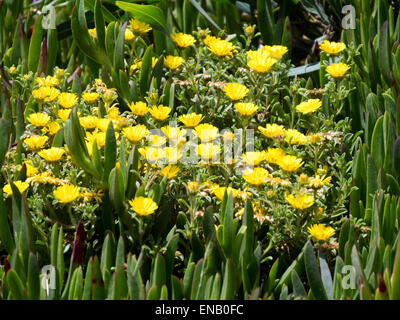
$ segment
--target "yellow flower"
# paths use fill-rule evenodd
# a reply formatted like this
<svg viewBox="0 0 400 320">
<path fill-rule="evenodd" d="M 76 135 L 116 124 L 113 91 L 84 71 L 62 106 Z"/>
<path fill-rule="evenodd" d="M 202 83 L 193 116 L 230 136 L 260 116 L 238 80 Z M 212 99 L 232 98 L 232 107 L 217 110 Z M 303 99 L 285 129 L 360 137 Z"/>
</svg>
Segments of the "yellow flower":
<svg viewBox="0 0 400 320">
<path fill-rule="evenodd" d="M 96 28 L 90 28 L 92 29 L 88 29 L 89 35 L 94 38 L 97 38 L 97 35 Z"/>
<path fill-rule="evenodd" d="M 200 156 L 202 160 L 210 160 L 214 158 L 214 159 L 219 160 L 215 158 L 219 155 L 220 149 L 220 147 L 216 145 L 215 145 L 210 142 L 211 143 L 203 143 L 197 146 L 196 151 Z"/>
<path fill-rule="evenodd" d="M 180 121 L 187 127 L 192 128 L 197 126 L 204 118 L 204 116 L 200 114 L 192 113 L 188 114 L 187 114 L 179 116 L 178 119 Z"/>
<path fill-rule="evenodd" d="M 307 137 L 295 129 L 287 129 L 289 130 L 285 130 L 284 135 L 285 133 L 285 141 L 291 144 L 303 144 L 307 143 Z"/>
<path fill-rule="evenodd" d="M 33 166 L 31 162 L 32 161 L 25 161 L 24 163 L 26 167 L 26 175 L 28 178 L 33 176 L 37 174 L 38 173 L 38 169 Z M 19 166 L 18 169 L 18 171 L 21 171 L 22 167 L 23 166 Z M 27 182 L 29 182 L 28 179 Z"/>
<path fill-rule="evenodd" d="M 303 102 L 296 106 L 296 110 L 304 114 L 309 114 L 314 112 L 318 110 L 322 105 L 322 101 L 319 99 L 310 99 L 308 100 Z"/>
<path fill-rule="evenodd" d="M 108 128 L 110 122 L 112 122 L 115 130 L 117 126 L 117 124 L 114 124 L 111 119 L 107 118 L 97 118 L 96 123 L 96 127 L 102 131 L 102 132 L 106 132 Z"/>
<path fill-rule="evenodd" d="M 55 162 L 61 159 L 61 158 L 65 152 L 65 150 L 61 148 L 53 147 L 49 149 L 41 150 L 42 151 L 38 152 L 39 156 L 40 156 L 48 162 Z"/>
<path fill-rule="evenodd" d="M 323 135 L 319 133 L 315 134 L 310 134 L 306 136 L 308 142 L 312 143 L 316 143 L 321 141 L 323 139 Z"/>
<path fill-rule="evenodd" d="M 68 203 L 72 202 L 79 197 L 79 187 L 70 184 L 66 184 L 55 188 L 57 189 L 53 191 L 54 195 L 60 203 Z"/>
<path fill-rule="evenodd" d="M 284 127 L 282 125 L 272 124 L 267 124 L 265 128 L 259 126 L 258 129 L 265 137 L 272 138 L 279 136 L 281 136 L 285 131 Z"/>
<path fill-rule="evenodd" d="M 246 165 L 255 166 L 259 165 L 261 162 L 265 160 L 265 152 L 255 151 L 253 152 L 247 152 L 242 155 L 242 160 Z"/>
<path fill-rule="evenodd" d="M 234 140 L 234 133 L 230 131 L 225 131 L 223 134 L 223 138 L 224 142 L 229 142 Z"/>
<path fill-rule="evenodd" d="M 91 133 L 89 132 L 86 133 L 86 139 L 88 143 L 88 151 L 90 154 L 91 155 L 93 143 L 95 139 L 98 147 L 103 147 L 105 146 L 106 134 L 105 132 L 99 132 L 95 131 Z"/>
<path fill-rule="evenodd" d="M 47 142 L 48 138 L 47 136 L 32 136 L 30 137 L 25 139 L 24 142 L 31 150 L 35 150 L 39 149 Z"/>
<path fill-rule="evenodd" d="M 154 119 L 159 120 L 157 121 L 162 121 L 168 118 L 170 113 L 172 109 L 166 106 L 160 105 L 158 106 L 153 106 L 149 111 Z"/>
<path fill-rule="evenodd" d="M 247 94 L 249 92 L 249 88 L 248 90 L 247 87 L 239 83 L 228 83 L 224 88 L 225 93 L 228 97 L 230 99 L 233 101 L 239 100 L 244 98 Z"/>
<path fill-rule="evenodd" d="M 147 147 L 143 148 L 139 148 L 138 150 L 141 155 L 150 163 L 162 162 L 165 160 L 166 156 L 166 154 L 165 149 L 161 148 L 151 147 Z"/>
<path fill-rule="evenodd" d="M 29 187 L 29 183 L 27 182 L 23 182 L 19 180 L 13 182 L 14 184 L 17 188 L 21 194 Z M 12 195 L 12 191 L 11 184 L 8 184 L 3 187 L 3 191 L 9 195 Z"/>
<path fill-rule="evenodd" d="M 80 116 L 79 121 L 81 125 L 84 129 L 92 129 L 96 128 L 98 119 L 96 116 L 84 116 L 86 117 L 81 117 Z"/>
<path fill-rule="evenodd" d="M 207 182 L 204 182 L 200 185 L 203 187 L 210 190 L 210 192 L 214 192 L 219 186 L 219 185 L 210 181 L 205 181 Z"/>
<path fill-rule="evenodd" d="M 250 36 L 253 35 L 254 31 L 254 30 L 253 26 L 249 25 L 250 26 L 247 26 L 244 30 L 246 34 L 246 35 Z"/>
<path fill-rule="evenodd" d="M 278 163 L 277 163 L 282 170 L 289 172 L 293 172 L 295 171 L 303 165 L 303 162 L 301 158 L 297 158 L 296 156 L 289 155 L 285 155 L 279 159 Z"/>
<path fill-rule="evenodd" d="M 190 46 L 196 42 L 195 38 L 191 35 L 189 34 L 179 33 L 175 33 L 171 35 L 172 40 L 180 47 L 183 48 L 189 47 Z"/>
<path fill-rule="evenodd" d="M 314 198 L 312 195 L 302 194 L 297 194 L 296 197 L 292 194 L 290 194 L 285 196 L 286 201 L 294 208 L 299 210 L 303 210 L 308 208 L 312 206 L 314 203 Z"/>
<path fill-rule="evenodd" d="M 62 92 L 64 93 L 59 94 L 58 99 L 59 104 L 64 108 L 68 108 L 67 109 L 71 108 L 78 102 L 78 98 L 76 94 L 72 93 Z"/>
<path fill-rule="evenodd" d="M 238 112 L 244 117 L 249 117 L 251 116 L 257 111 L 258 107 L 253 103 L 236 103 L 234 106 L 237 111 Z"/>
<path fill-rule="evenodd" d="M 267 182 L 267 181 L 270 176 L 269 172 L 265 169 L 260 167 L 257 167 L 253 169 L 255 170 L 246 170 L 243 175 L 244 180 L 248 183 L 252 185 L 256 185 L 257 186 Z"/>
<path fill-rule="evenodd" d="M 231 56 L 234 48 L 233 44 L 231 42 L 217 38 L 212 38 L 208 40 L 206 44 L 208 49 L 214 54 L 220 57 L 223 57 L 229 55 Z"/>
<path fill-rule="evenodd" d="M 225 190 L 229 196 L 229 193 L 232 193 L 233 198 L 235 198 L 238 196 L 239 192 L 240 191 L 231 187 L 225 188 L 227 187 L 217 187 L 213 192 L 220 201 L 222 201 L 225 193 Z"/>
<path fill-rule="evenodd" d="M 315 175 L 315 177 L 311 178 L 309 182 L 309 186 L 313 188 L 319 188 L 330 183 L 332 178 L 331 176 L 327 177 L 325 175 L 323 176 Z"/>
<path fill-rule="evenodd" d="M 341 42 L 331 42 L 327 40 L 324 40 L 324 41 L 320 46 L 319 48 L 323 51 L 330 55 L 334 55 L 335 56 L 337 55 L 346 48 L 346 47 L 345 43 Z"/>
<path fill-rule="evenodd" d="M 144 35 L 148 32 L 152 30 L 152 29 L 149 24 L 145 23 L 135 19 L 131 19 L 130 22 L 130 27 L 133 33 L 137 35 Z"/>
<path fill-rule="evenodd" d="M 183 155 L 179 149 L 180 148 L 174 147 L 167 147 L 164 149 L 169 163 L 177 163 L 178 161 Z"/>
<path fill-rule="evenodd" d="M 166 138 L 160 135 L 150 135 L 149 137 L 148 135 L 148 140 L 154 147 L 158 147 L 163 146 L 166 142 Z"/>
<path fill-rule="evenodd" d="M 98 99 L 99 98 L 99 94 L 96 92 L 85 92 L 82 94 L 82 98 L 88 103 L 91 104 L 95 103 Z"/>
<path fill-rule="evenodd" d="M 35 80 L 37 84 L 41 87 L 53 87 L 58 85 L 60 81 L 57 78 L 57 77 L 48 76 L 44 78 L 42 77 L 37 77 Z"/>
<path fill-rule="evenodd" d="M 33 113 L 29 115 L 27 119 L 30 123 L 36 127 L 42 127 L 46 126 L 51 119 L 49 115 L 44 113 L 40 113 Z"/>
<path fill-rule="evenodd" d="M 308 175 L 303 173 L 302 172 L 298 178 L 298 182 L 303 185 L 308 183 L 309 179 Z"/>
<path fill-rule="evenodd" d="M 346 73 L 350 68 L 350 66 L 341 62 L 337 63 L 334 63 L 327 67 L 326 66 L 326 70 L 333 78 L 337 79 L 339 79 L 343 78 Z"/>
<path fill-rule="evenodd" d="M 138 215 L 145 216 L 149 215 L 153 213 L 158 209 L 158 205 L 151 199 L 153 198 L 139 197 L 135 197 L 134 199 L 129 201 L 129 203 L 131 206 L 134 212 L 138 214 Z"/>
<path fill-rule="evenodd" d="M 167 175 L 167 178 L 170 179 L 174 178 L 180 170 L 178 167 L 170 164 L 170 165 L 167 166 L 163 168 L 160 172 L 161 175 L 163 176 Z"/>
<path fill-rule="evenodd" d="M 118 120 L 119 118 L 119 111 L 118 107 L 112 106 L 114 107 L 109 108 L 108 113 L 108 115 L 109 119 L 114 120 Z"/>
<path fill-rule="evenodd" d="M 143 139 L 148 133 L 149 132 L 145 125 L 140 124 L 133 127 L 131 126 L 123 129 L 122 132 L 127 138 L 131 143 L 136 143 Z"/>
<path fill-rule="evenodd" d="M 146 103 L 141 101 L 139 101 L 135 103 L 133 101 L 130 105 L 129 103 L 128 105 L 134 115 L 138 116 L 142 116 L 146 114 L 149 110 Z"/>
<path fill-rule="evenodd" d="M 278 45 L 275 45 L 271 46 L 265 46 L 261 49 L 263 49 L 273 58 L 278 59 L 288 52 L 288 48 L 285 46 Z"/>
<path fill-rule="evenodd" d="M 189 181 L 187 184 L 187 189 L 189 194 L 195 194 L 197 191 L 199 187 L 199 184 L 197 182 L 193 181 Z"/>
<path fill-rule="evenodd" d="M 42 129 L 42 132 L 47 133 L 49 133 L 51 135 L 55 135 L 60 129 L 60 125 L 55 121 L 48 123 L 48 125 Z"/>
<path fill-rule="evenodd" d="M 41 88 L 32 91 L 32 94 L 36 100 L 43 103 L 44 102 L 49 102 L 53 101 L 57 98 L 60 93 L 61 92 L 57 89 L 53 87 L 39 87 Z"/>
<path fill-rule="evenodd" d="M 177 127 L 168 125 L 162 127 L 161 130 L 169 140 L 180 140 L 185 137 L 186 131 L 186 130 L 179 127 Z"/>
<path fill-rule="evenodd" d="M 163 62 L 165 67 L 166 67 L 169 69 L 174 70 L 181 66 L 181 64 L 185 61 L 182 57 L 178 56 L 172 56 L 170 55 L 166 57 Z"/>
<path fill-rule="evenodd" d="M 60 119 L 64 121 L 68 120 L 70 114 L 72 109 L 59 109 L 57 114 Z"/>
<path fill-rule="evenodd" d="M 308 227 L 308 232 L 316 239 L 320 241 L 327 241 L 335 234 L 335 230 L 331 227 L 329 226 L 327 227 L 322 224 L 315 224 L 310 227 Z"/>
<path fill-rule="evenodd" d="M 203 142 L 210 142 L 215 139 L 219 136 L 219 129 L 216 127 L 210 124 L 206 123 L 207 124 L 201 124 L 195 127 L 195 132 L 198 138 Z"/>
<path fill-rule="evenodd" d="M 134 35 L 132 31 L 128 28 L 125 29 L 124 39 L 125 41 L 129 41 L 133 39 L 134 39 L 135 36 Z"/>
<path fill-rule="evenodd" d="M 258 50 L 251 57 L 248 63 L 248 66 L 257 73 L 264 74 L 268 73 L 272 67 L 276 62 L 276 59 L 270 57 L 269 53 Z"/>
</svg>

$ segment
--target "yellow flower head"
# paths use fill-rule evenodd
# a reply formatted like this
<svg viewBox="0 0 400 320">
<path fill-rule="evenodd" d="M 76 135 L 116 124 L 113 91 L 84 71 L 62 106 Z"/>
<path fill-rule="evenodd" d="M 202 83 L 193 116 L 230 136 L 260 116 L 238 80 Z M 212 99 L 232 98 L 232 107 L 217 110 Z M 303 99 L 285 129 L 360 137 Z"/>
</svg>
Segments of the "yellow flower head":
<svg viewBox="0 0 400 320">
<path fill-rule="evenodd" d="M 147 147 L 143 148 L 139 148 L 138 150 L 141 155 L 150 163 L 162 162 L 165 160 L 166 156 L 166 154 L 165 149 L 161 148 L 153 147 Z"/>
<path fill-rule="evenodd" d="M 130 27 L 133 33 L 137 35 L 144 35 L 148 32 L 152 30 L 152 29 L 149 24 L 145 23 L 135 19 L 131 19 L 130 22 Z"/>
<path fill-rule="evenodd" d="M 247 165 L 252 166 L 256 166 L 260 164 L 261 162 L 265 160 L 265 152 L 255 151 L 253 152 L 247 152 L 242 155 L 242 161 Z"/>
<path fill-rule="evenodd" d="M 55 162 L 61 159 L 61 158 L 65 152 L 66 151 L 62 148 L 53 147 L 49 149 L 41 150 L 42 151 L 38 152 L 39 156 L 40 156 L 48 162 Z"/>
<path fill-rule="evenodd" d="M 270 177 L 269 171 L 265 169 L 260 167 L 257 167 L 252 170 L 246 170 L 243 175 L 244 180 L 248 183 L 252 185 L 256 185 L 257 186 L 266 183 Z"/>
<path fill-rule="evenodd" d="M 129 103 L 128 105 L 134 115 L 138 116 L 142 116 L 146 114 L 149 110 L 146 103 L 141 101 L 139 101 L 135 103 L 133 101 L 130 105 Z"/>
<path fill-rule="evenodd" d="M 304 114 L 309 114 L 313 113 L 319 109 L 322 105 L 322 101 L 319 99 L 310 99 L 308 100 L 303 102 L 296 106 L 296 110 Z"/>
<path fill-rule="evenodd" d="M 53 193 L 56 199 L 61 203 L 68 203 L 72 202 L 79 197 L 79 187 L 70 184 L 66 184 L 56 188 Z"/>
<path fill-rule="evenodd" d="M 201 124 L 195 127 L 195 132 L 198 138 L 203 142 L 210 142 L 219 137 L 219 129 L 216 127 L 210 124 L 206 123 L 207 124 Z"/>
<path fill-rule="evenodd" d="M 94 38 L 97 38 L 97 35 L 96 28 L 90 28 L 92 29 L 88 29 L 89 35 Z"/>
<path fill-rule="evenodd" d="M 25 139 L 24 142 L 31 150 L 35 150 L 39 149 L 47 142 L 48 138 L 47 136 L 32 136 L 30 137 Z"/>
<path fill-rule="evenodd" d="M 199 184 L 197 182 L 193 181 L 189 181 L 187 184 L 187 189 L 189 194 L 195 194 L 197 191 L 199 187 Z"/>
<path fill-rule="evenodd" d="M 86 117 L 81 117 L 80 116 L 79 121 L 81 125 L 84 129 L 89 129 L 87 130 L 93 129 L 97 127 L 97 123 L 98 119 L 96 116 L 84 116 Z"/>
<path fill-rule="evenodd" d="M 350 66 L 341 62 L 337 63 L 334 63 L 327 67 L 326 66 L 326 70 L 333 78 L 337 79 L 340 79 L 344 77 L 346 73 L 350 68 Z"/>
<path fill-rule="evenodd" d="M 162 126 L 161 130 L 169 140 L 176 141 L 180 141 L 184 139 L 185 139 L 186 130 L 179 127 L 171 126 L 168 125 L 163 127 Z"/>
<path fill-rule="evenodd" d="M 118 107 L 112 106 L 114 107 L 109 108 L 108 113 L 108 115 L 109 119 L 114 120 L 118 120 L 119 118 L 119 111 Z"/>
<path fill-rule="evenodd" d="M 105 132 L 99 132 L 95 131 L 91 133 L 89 132 L 86 133 L 86 138 L 85 138 L 88 143 L 87 145 L 88 149 L 88 153 L 89 152 L 91 156 L 91 154 L 94 141 L 96 141 L 97 146 L 99 147 L 103 147 L 105 146 L 106 134 Z"/>
<path fill-rule="evenodd" d="M 181 66 L 181 64 L 185 61 L 182 57 L 178 56 L 174 56 L 168 55 L 170 56 L 165 57 L 163 62 L 165 67 L 169 69 L 174 70 Z"/>
<path fill-rule="evenodd" d="M 48 123 L 47 126 L 42 129 L 42 132 L 47 133 L 51 135 L 55 135 L 60 129 L 60 125 L 55 121 Z"/>
<path fill-rule="evenodd" d="M 167 178 L 170 179 L 174 178 L 180 170 L 178 167 L 170 164 L 170 165 L 167 166 L 163 168 L 160 172 L 161 175 L 163 176 L 167 175 Z"/>
<path fill-rule="evenodd" d="M 284 127 L 282 125 L 272 124 L 267 124 L 265 128 L 260 126 L 258 128 L 261 133 L 266 137 L 271 138 L 277 137 L 282 135 L 285 131 Z"/>
<path fill-rule="evenodd" d="M 140 124 L 133 127 L 131 126 L 123 129 L 122 132 L 127 138 L 131 143 L 136 143 L 143 139 L 145 137 L 146 137 L 149 131 L 148 130 L 145 125 Z"/>
<path fill-rule="evenodd" d="M 19 180 L 13 182 L 14 184 L 17 188 L 21 194 L 29 187 L 29 183 L 27 182 L 23 182 Z M 3 187 L 3 191 L 9 195 L 12 195 L 12 191 L 11 184 L 8 184 Z"/>
<path fill-rule="evenodd" d="M 133 32 L 128 28 L 125 29 L 124 39 L 125 41 L 129 41 L 134 39 L 135 36 Z"/>
<path fill-rule="evenodd" d="M 58 117 L 62 120 L 64 121 L 68 120 L 70 114 L 72 110 L 73 109 L 59 109 L 57 113 Z"/>
<path fill-rule="evenodd" d="M 62 92 L 64 93 L 59 94 L 58 99 L 59 104 L 64 108 L 66 108 L 68 109 L 73 107 L 78 102 L 78 98 L 76 94 L 72 93 Z"/>
<path fill-rule="evenodd" d="M 160 135 L 151 135 L 149 136 L 148 137 L 148 141 L 150 141 L 151 145 L 155 147 L 159 147 L 163 146 L 166 142 L 166 138 Z"/>
<path fill-rule="evenodd" d="M 179 33 L 175 33 L 171 35 L 172 40 L 176 43 L 175 44 L 182 48 L 185 48 L 190 46 L 196 42 L 195 38 L 191 35 L 189 34 Z"/>
<path fill-rule="evenodd" d="M 205 42 L 207 46 L 207 47 L 211 52 L 217 56 L 221 57 L 228 56 L 226 55 L 232 56 L 232 52 L 234 49 L 234 47 L 232 43 L 228 41 L 217 38 L 211 38 L 206 41 Z"/>
<path fill-rule="evenodd" d="M 179 116 L 178 119 L 181 122 L 187 127 L 192 128 L 197 126 L 204 118 L 204 116 L 200 114 L 192 113 L 188 114 L 187 114 Z"/>
<path fill-rule="evenodd" d="M 303 210 L 308 208 L 312 206 L 314 203 L 314 198 L 312 195 L 302 194 L 298 194 L 295 196 L 292 194 L 290 194 L 285 196 L 286 201 L 294 208 L 299 210 Z"/>
<path fill-rule="evenodd" d="M 165 150 L 166 155 L 169 163 L 174 163 L 174 164 L 178 162 L 178 161 L 183 155 L 179 149 L 180 148 L 174 147 L 166 147 Z"/>
<path fill-rule="evenodd" d="M 40 113 L 33 113 L 29 115 L 27 119 L 30 123 L 36 127 L 43 127 L 47 125 L 51 119 L 49 115 L 45 113 Z"/>
<path fill-rule="evenodd" d="M 320 46 L 319 48 L 323 51 L 330 55 L 334 55 L 335 56 L 337 55 L 346 48 L 346 47 L 345 43 L 341 42 L 331 42 L 327 40 L 324 40 L 324 41 Z"/>
<path fill-rule="evenodd" d="M 220 147 L 217 145 L 215 145 L 210 142 L 211 143 L 203 143 L 197 146 L 196 151 L 201 158 L 201 160 L 208 161 L 214 158 L 214 159 L 219 160 L 217 159 L 216 159 L 220 152 Z"/>
<path fill-rule="evenodd" d="M 250 58 L 248 64 L 249 67 L 256 72 L 262 74 L 267 74 L 276 62 L 276 59 L 270 57 L 269 53 L 266 52 L 261 50 L 257 50 Z"/>
<path fill-rule="evenodd" d="M 315 175 L 315 177 L 311 178 L 309 182 L 309 186 L 316 189 L 321 187 L 330 183 L 332 178 L 331 176 L 327 177 L 325 175 L 323 176 Z"/>
<path fill-rule="evenodd" d="M 284 131 L 285 139 L 284 139 L 287 143 L 294 144 L 306 144 L 307 142 L 307 137 L 295 129 L 289 129 Z"/>
<path fill-rule="evenodd" d="M 48 76 L 46 77 L 37 77 L 35 80 L 37 84 L 41 87 L 53 87 L 58 85 L 60 81 L 57 77 Z"/>
<path fill-rule="evenodd" d="M 96 92 L 84 92 L 82 95 L 82 97 L 86 103 L 92 104 L 95 103 L 98 99 L 99 98 L 99 94 Z"/>
<path fill-rule="evenodd" d="M 240 100 L 246 96 L 249 91 L 249 89 L 245 86 L 241 84 L 237 83 L 229 83 L 225 85 L 223 91 L 224 89 L 225 94 L 228 96 L 231 101 L 235 101 Z"/>
<path fill-rule="evenodd" d="M 229 196 L 229 193 L 232 193 L 233 198 L 239 197 L 238 196 L 239 192 L 240 191 L 231 187 L 217 187 L 213 192 L 217 198 L 221 201 L 222 201 L 225 193 L 225 190 Z"/>
<path fill-rule="evenodd" d="M 322 224 L 315 224 L 309 227 L 308 228 L 308 232 L 316 239 L 320 241 L 327 241 L 335 234 L 335 230 L 331 227 L 329 226 L 327 227 Z"/>
<path fill-rule="evenodd" d="M 117 129 L 117 124 L 113 122 L 112 121 L 111 119 L 107 118 L 97 118 L 96 123 L 96 127 L 103 132 L 106 132 L 108 128 L 110 122 L 114 123 L 113 124 L 114 129 Z"/>
<path fill-rule="evenodd" d="M 253 115 L 258 109 L 258 105 L 257 107 L 254 103 L 236 103 L 234 106 L 237 112 L 244 117 L 249 117 Z"/>
<path fill-rule="evenodd" d="M 145 216 L 149 215 L 153 213 L 158 209 L 158 205 L 154 202 L 152 198 L 140 197 L 135 197 L 134 199 L 129 201 L 129 203 L 131 206 L 134 212 L 141 216 Z"/>
<path fill-rule="evenodd" d="M 158 106 L 153 106 L 149 111 L 154 119 L 159 120 L 157 121 L 162 121 L 168 118 L 170 113 L 172 109 L 166 106 L 160 105 Z"/>
<path fill-rule="evenodd" d="M 61 92 L 57 89 L 53 87 L 39 87 L 41 88 L 32 91 L 32 94 L 36 100 L 43 103 L 44 102 L 49 102 L 53 101 L 57 98 L 60 93 Z"/>
<path fill-rule="evenodd" d="M 298 157 L 290 155 L 286 155 L 282 157 L 281 158 L 277 163 L 282 170 L 289 172 L 293 172 L 300 168 L 303 164 L 304 163 L 301 158 L 296 158 Z"/>
<path fill-rule="evenodd" d="M 285 46 L 278 45 L 275 45 L 271 46 L 265 46 L 261 49 L 263 49 L 273 58 L 277 59 L 281 58 L 284 54 L 288 52 L 288 48 Z"/>
</svg>

